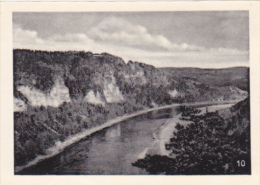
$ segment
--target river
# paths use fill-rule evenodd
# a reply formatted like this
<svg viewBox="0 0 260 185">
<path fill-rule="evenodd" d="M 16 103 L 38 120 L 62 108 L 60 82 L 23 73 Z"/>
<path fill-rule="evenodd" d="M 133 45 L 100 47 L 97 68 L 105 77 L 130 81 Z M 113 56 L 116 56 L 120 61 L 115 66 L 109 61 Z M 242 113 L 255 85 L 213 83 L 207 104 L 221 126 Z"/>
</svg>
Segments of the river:
<svg viewBox="0 0 260 185">
<path fill-rule="evenodd" d="M 148 174 L 145 170 L 132 166 L 132 163 L 142 156 L 143 157 L 155 139 L 154 134 L 166 121 L 175 117 L 180 113 L 178 105 L 177 107 L 167 108 L 146 113 L 117 123 L 107 128 L 98 131 L 86 137 L 82 140 L 71 145 L 59 154 L 44 160 L 35 165 L 20 171 L 15 174 L 45 175 L 49 174 L 62 175 L 73 175 L 78 174 L 87 175 L 109 175 L 107 174 L 137 175 Z M 159 153 L 159 151 L 155 151 L 155 153 Z"/>
<path fill-rule="evenodd" d="M 133 167 L 131 163 L 135 162 L 145 150 L 154 140 L 154 134 L 163 123 L 168 119 L 173 117 L 179 113 L 178 107 L 168 109 L 155 111 L 126 120 L 99 131 L 68 147 L 61 153 L 51 158 L 45 160 L 32 167 L 22 170 L 17 174 L 42 174 L 40 175 L 49 174 L 116 174 L 122 174 L 126 175 L 135 174 L 147 174 L 147 172 L 137 167 Z"/>
</svg>

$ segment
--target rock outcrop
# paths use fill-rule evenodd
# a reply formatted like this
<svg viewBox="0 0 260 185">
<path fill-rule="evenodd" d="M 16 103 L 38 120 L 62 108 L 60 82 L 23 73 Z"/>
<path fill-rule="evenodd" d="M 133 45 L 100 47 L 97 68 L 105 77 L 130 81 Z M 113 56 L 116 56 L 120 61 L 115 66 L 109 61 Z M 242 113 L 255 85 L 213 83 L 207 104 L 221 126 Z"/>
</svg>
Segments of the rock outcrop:
<svg viewBox="0 0 260 185">
<path fill-rule="evenodd" d="M 70 102 L 69 92 L 67 87 L 65 86 L 63 81 L 61 79 L 57 79 L 49 93 L 45 93 L 41 91 L 35 87 L 31 86 L 27 86 L 23 85 L 17 87 L 17 90 L 21 92 L 28 100 L 28 104 L 29 104 L 32 106 L 48 106 L 59 107 L 62 103 L 66 102 Z M 18 101 L 22 104 L 20 99 L 17 99 L 16 102 L 18 102 Z"/>
</svg>

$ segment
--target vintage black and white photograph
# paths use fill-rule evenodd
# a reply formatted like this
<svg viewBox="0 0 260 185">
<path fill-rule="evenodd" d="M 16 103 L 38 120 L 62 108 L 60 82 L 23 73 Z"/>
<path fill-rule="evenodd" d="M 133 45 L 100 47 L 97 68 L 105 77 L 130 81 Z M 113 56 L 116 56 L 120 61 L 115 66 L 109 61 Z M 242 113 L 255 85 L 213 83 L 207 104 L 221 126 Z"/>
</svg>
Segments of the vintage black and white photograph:
<svg viewBox="0 0 260 185">
<path fill-rule="evenodd" d="M 14 175 L 191 175 L 251 175 L 250 87 L 249 36 L 249 11 L 140 11 L 102 12 L 12 12 L 13 50 L 13 63 L 14 171 Z"/>
</svg>

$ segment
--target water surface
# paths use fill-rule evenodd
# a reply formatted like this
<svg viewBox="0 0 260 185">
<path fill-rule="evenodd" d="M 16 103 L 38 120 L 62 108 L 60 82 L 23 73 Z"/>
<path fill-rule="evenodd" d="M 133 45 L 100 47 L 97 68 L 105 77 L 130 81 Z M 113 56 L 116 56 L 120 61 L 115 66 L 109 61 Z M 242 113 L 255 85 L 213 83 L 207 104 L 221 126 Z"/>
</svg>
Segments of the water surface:
<svg viewBox="0 0 260 185">
<path fill-rule="evenodd" d="M 173 117 L 179 113 L 178 108 L 171 108 L 169 109 L 159 110 L 144 114 L 118 123 L 110 127 L 97 132 L 87 137 L 79 142 L 75 143 L 67 148 L 61 153 L 56 156 L 45 160 L 32 167 L 22 170 L 17 174 L 39 174 L 43 175 L 48 174 L 89 174 L 93 175 L 118 174 L 130 175 L 137 174 L 147 174 L 147 172 L 139 168 L 132 166 L 132 163 L 136 161 L 149 146 L 150 146 L 154 139 L 153 135 L 166 120 Z"/>
</svg>

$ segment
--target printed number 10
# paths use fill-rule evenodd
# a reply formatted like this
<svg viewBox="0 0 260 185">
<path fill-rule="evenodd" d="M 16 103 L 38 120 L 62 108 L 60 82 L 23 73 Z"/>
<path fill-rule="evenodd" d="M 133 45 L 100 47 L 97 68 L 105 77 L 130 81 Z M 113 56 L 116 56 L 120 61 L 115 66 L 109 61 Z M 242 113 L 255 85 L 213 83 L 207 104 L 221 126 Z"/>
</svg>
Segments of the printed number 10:
<svg viewBox="0 0 260 185">
<path fill-rule="evenodd" d="M 246 164 L 244 160 L 240 160 L 242 161 L 238 160 L 237 163 L 238 163 L 238 167 L 241 167 L 239 166 L 244 167 L 245 167 Z"/>
</svg>

